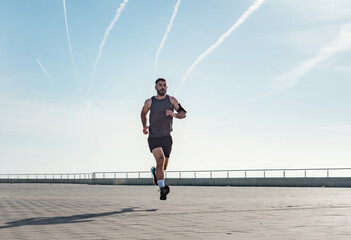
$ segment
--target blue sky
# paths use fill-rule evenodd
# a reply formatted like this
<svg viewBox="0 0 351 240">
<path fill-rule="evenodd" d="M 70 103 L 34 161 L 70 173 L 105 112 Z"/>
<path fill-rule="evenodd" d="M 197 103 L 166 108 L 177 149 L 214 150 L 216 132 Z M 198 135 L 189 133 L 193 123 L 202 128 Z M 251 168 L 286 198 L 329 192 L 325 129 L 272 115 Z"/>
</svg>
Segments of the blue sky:
<svg viewBox="0 0 351 240">
<path fill-rule="evenodd" d="M 245 0 L 184 0 L 179 3 L 178 10 L 158 58 L 156 76 L 168 79 L 168 94 L 175 96 L 188 112 L 187 119 L 174 121 L 174 145 L 168 170 L 333 167 L 350 167 L 351 146 L 351 2 L 346 0 L 294 1 L 266 0 L 254 11 L 188 74 L 181 89 L 180 85 L 187 71 L 197 58 L 215 43 L 256 2 Z M 153 76 L 155 58 L 178 0 L 127 1 L 106 39 L 92 79 L 93 67 L 106 31 L 121 5 L 122 0 L 66 0 L 66 13 L 74 65 L 70 52 L 62 0 L 38 0 L 32 1 L 2 0 L 0 13 L 0 168 L 2 173 L 79 172 L 106 171 L 147 170 L 155 163 L 148 149 L 146 137 L 142 133 L 140 110 L 145 100 L 152 96 Z"/>
</svg>

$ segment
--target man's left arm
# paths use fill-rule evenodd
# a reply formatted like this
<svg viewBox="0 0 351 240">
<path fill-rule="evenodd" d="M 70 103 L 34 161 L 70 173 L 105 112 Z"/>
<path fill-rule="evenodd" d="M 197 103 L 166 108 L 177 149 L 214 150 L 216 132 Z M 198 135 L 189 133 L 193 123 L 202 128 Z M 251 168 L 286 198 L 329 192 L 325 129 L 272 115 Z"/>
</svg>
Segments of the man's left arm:
<svg viewBox="0 0 351 240">
<path fill-rule="evenodd" d="M 172 97 L 171 96 L 171 101 L 174 108 L 177 112 L 178 113 L 174 113 L 171 111 L 167 112 L 170 114 L 167 114 L 178 119 L 182 119 L 186 117 L 186 115 L 187 111 L 181 106 L 176 98 Z"/>
</svg>

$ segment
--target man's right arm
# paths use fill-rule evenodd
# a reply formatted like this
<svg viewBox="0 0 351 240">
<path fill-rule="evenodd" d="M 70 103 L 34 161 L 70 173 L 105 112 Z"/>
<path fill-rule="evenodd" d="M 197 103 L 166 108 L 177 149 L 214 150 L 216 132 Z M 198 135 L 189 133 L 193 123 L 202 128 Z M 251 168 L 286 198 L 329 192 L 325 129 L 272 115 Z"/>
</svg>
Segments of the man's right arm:
<svg viewBox="0 0 351 240">
<path fill-rule="evenodd" d="M 147 118 L 147 114 L 151 106 L 151 99 L 147 99 L 145 102 L 141 112 L 141 119 L 143 127 L 143 132 L 145 135 L 148 134 Z"/>
</svg>

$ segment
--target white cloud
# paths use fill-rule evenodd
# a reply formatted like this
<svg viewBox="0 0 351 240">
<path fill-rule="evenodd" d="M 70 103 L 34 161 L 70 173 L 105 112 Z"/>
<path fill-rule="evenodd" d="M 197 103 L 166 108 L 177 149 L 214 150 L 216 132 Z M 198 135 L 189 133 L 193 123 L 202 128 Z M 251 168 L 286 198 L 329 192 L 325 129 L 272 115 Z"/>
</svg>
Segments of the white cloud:
<svg viewBox="0 0 351 240">
<path fill-rule="evenodd" d="M 323 129 L 328 130 L 338 131 L 343 132 L 351 132 L 351 125 L 337 125 L 335 126 L 331 126 L 323 128 Z"/>
<path fill-rule="evenodd" d="M 274 136 L 280 133 L 280 131 L 271 131 L 264 133 L 248 139 L 242 141 L 243 143 L 248 144 L 255 144 L 259 142 L 260 141 L 265 141 L 266 139 L 272 137 L 270 136 Z"/>
<path fill-rule="evenodd" d="M 89 111 L 85 111 L 82 105 L 79 112 L 74 112 L 69 108 L 41 102 L 7 99 L 0 97 L 0 160 L 0 167 L 5 173 L 22 172 L 53 172 L 82 172 L 105 171 L 148 170 L 155 162 L 147 146 L 146 136 L 142 134 L 142 130 L 139 115 L 139 107 L 126 107 L 125 103 L 110 104 L 103 109 L 96 100 Z M 192 122 L 198 122 L 199 126 L 195 129 L 188 118 L 180 122 L 175 121 L 174 143 L 170 165 L 170 170 L 264 168 L 346 166 L 350 157 L 349 145 L 346 138 L 341 142 L 325 142 L 326 137 L 319 142 L 319 137 L 300 135 L 295 132 L 289 134 L 269 129 L 259 132 L 250 132 L 237 126 L 229 127 L 236 124 L 225 120 L 216 122 L 207 121 L 203 123 L 193 118 Z M 344 130 L 350 132 L 351 125 L 329 126 L 330 130 Z M 207 127 L 212 124 L 216 126 L 213 132 Z M 338 160 L 332 161 L 337 153 Z M 341 134 L 333 137 L 346 137 Z"/>
<path fill-rule="evenodd" d="M 351 2 L 348 0 L 320 0 L 316 1 L 294 0 L 283 0 L 285 1 L 276 0 L 276 3 L 280 5 L 280 11 L 277 13 L 284 15 L 294 13 L 295 17 L 299 17 L 305 19 L 306 21 L 310 20 L 319 22 L 324 21 L 330 22 L 331 21 L 335 21 L 349 19 L 351 18 Z"/>
<path fill-rule="evenodd" d="M 351 25 L 345 25 L 340 28 L 339 33 L 337 37 L 334 41 L 328 43 L 319 48 L 316 54 L 312 57 L 300 63 L 294 68 L 287 72 L 279 76 L 272 79 L 271 84 L 271 88 L 273 92 L 280 91 L 285 89 L 290 88 L 296 85 L 302 77 L 317 67 L 322 63 L 339 53 L 345 52 L 351 49 Z"/>
<path fill-rule="evenodd" d="M 336 70 L 350 74 L 351 74 L 351 67 L 347 66 L 348 67 L 344 66 L 336 66 L 334 67 L 333 68 L 333 69 L 337 69 Z"/>
<path fill-rule="evenodd" d="M 310 27 L 306 29 L 290 30 L 287 32 L 281 32 L 268 36 L 269 41 L 276 42 L 279 44 L 287 45 L 306 54 L 312 54 L 316 53 L 321 46 L 333 41 L 340 30 L 340 24 L 331 24 L 327 25 L 320 26 L 314 27 Z"/>
<path fill-rule="evenodd" d="M 8 99 L 1 97 L 0 106 L 0 158 L 5 160 L 0 163 L 1 171 L 10 172 L 16 171 L 27 172 L 37 172 L 52 168 L 56 171 L 70 171 L 127 170 L 145 168 L 140 161 L 145 161 L 145 157 L 148 153 L 146 141 L 141 131 L 141 124 L 137 114 L 133 115 L 126 113 L 123 107 L 116 108 L 116 105 L 107 106 L 103 109 L 93 104 L 88 112 L 82 107 L 74 111 L 70 108 L 42 102 Z M 11 162 L 19 162 L 22 164 L 13 169 Z M 130 146 L 141 151 L 130 152 Z"/>
</svg>

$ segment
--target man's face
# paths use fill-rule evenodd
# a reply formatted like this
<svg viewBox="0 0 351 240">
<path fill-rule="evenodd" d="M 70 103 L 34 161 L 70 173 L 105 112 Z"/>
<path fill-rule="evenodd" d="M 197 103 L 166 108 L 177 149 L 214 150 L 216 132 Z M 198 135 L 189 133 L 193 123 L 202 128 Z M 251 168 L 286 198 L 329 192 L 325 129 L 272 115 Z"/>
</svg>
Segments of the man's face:
<svg viewBox="0 0 351 240">
<path fill-rule="evenodd" d="M 160 81 L 156 84 L 155 88 L 157 92 L 158 95 L 163 96 L 166 94 L 168 86 L 167 88 L 167 86 L 166 81 Z"/>
</svg>

